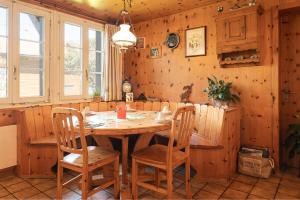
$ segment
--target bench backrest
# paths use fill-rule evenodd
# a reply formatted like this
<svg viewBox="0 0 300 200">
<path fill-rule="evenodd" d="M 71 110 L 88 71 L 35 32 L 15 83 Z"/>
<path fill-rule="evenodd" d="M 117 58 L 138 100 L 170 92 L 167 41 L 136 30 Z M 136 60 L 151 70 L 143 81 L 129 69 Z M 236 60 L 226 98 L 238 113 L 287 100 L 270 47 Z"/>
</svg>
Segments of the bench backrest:
<svg viewBox="0 0 300 200">
<path fill-rule="evenodd" d="M 195 117 L 195 133 L 199 136 L 207 141 L 209 141 L 211 145 L 221 145 L 222 140 L 222 136 L 224 121 L 224 116 L 225 112 L 223 108 L 220 108 L 211 106 L 196 104 L 195 105 L 196 112 Z"/>
</svg>

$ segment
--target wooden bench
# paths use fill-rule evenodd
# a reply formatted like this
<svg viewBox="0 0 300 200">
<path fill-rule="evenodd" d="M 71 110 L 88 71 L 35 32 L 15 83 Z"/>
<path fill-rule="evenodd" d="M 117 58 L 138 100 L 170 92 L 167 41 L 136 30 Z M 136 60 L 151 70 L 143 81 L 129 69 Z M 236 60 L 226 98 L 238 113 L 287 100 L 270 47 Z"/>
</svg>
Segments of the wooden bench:
<svg viewBox="0 0 300 200">
<path fill-rule="evenodd" d="M 193 157 L 191 164 L 196 171 L 199 179 L 208 177 L 219 178 L 228 178 L 236 168 L 236 156 L 239 145 L 239 124 L 240 122 L 239 109 L 220 109 L 209 106 L 195 104 L 196 108 L 196 113 L 195 132 L 192 137 L 191 149 L 191 153 Z M 57 155 L 56 139 L 53 133 L 51 118 L 51 108 L 60 106 L 81 109 L 87 106 L 93 111 L 106 111 L 115 110 L 119 102 L 93 102 L 76 103 L 55 105 L 45 105 L 29 107 L 18 110 L 18 126 L 20 130 L 18 142 L 18 164 L 17 173 L 22 176 L 39 177 L 54 175 L 50 168 L 56 163 Z M 186 105 L 184 103 L 168 102 L 134 102 L 129 105 L 137 110 L 160 111 L 164 106 L 168 106 L 172 112 L 179 107 Z M 118 138 L 125 142 L 129 139 Z"/>
<path fill-rule="evenodd" d="M 229 179 L 236 171 L 237 156 L 240 146 L 240 110 L 237 108 L 227 108 L 229 109 L 218 108 L 211 106 L 196 104 L 195 129 L 191 139 L 191 155 L 194 159 L 191 159 L 191 164 L 197 172 L 196 176 L 199 179 L 203 179 L 206 181 L 220 179 Z"/>
</svg>

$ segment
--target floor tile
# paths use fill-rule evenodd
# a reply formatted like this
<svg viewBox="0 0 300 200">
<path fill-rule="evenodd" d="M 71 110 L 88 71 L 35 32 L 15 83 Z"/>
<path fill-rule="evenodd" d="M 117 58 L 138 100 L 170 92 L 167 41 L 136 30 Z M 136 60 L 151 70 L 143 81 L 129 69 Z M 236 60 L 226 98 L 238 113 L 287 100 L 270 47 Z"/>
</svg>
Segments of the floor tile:
<svg viewBox="0 0 300 200">
<path fill-rule="evenodd" d="M 283 185 L 280 184 L 278 191 L 279 193 L 295 197 L 295 198 L 299 198 L 300 200 L 300 189 L 297 187 L 290 187 Z"/>
<path fill-rule="evenodd" d="M 266 179 L 259 179 L 261 180 L 274 183 L 279 183 L 281 179 L 279 176 L 274 175 Z"/>
<path fill-rule="evenodd" d="M 240 174 L 235 180 L 241 182 L 248 184 L 252 184 L 253 185 L 257 182 L 258 178 L 256 178 L 249 176 Z"/>
<path fill-rule="evenodd" d="M 207 183 L 207 182 L 196 180 L 198 179 L 194 178 L 191 180 L 191 184 L 192 186 L 200 189 L 204 187 Z"/>
<path fill-rule="evenodd" d="M 51 200 L 51 198 L 46 195 L 42 193 L 40 193 L 38 194 L 28 198 L 28 200 Z"/>
<path fill-rule="evenodd" d="M 290 196 L 290 195 L 279 192 L 278 191 L 275 197 L 275 199 L 279 200 L 294 199 L 300 199 L 293 196 Z"/>
<path fill-rule="evenodd" d="M 6 178 L 1 180 L 0 182 L 0 186 L 1 185 L 5 187 L 7 187 L 11 185 L 19 183 L 23 181 L 24 180 L 20 178 L 15 176 L 9 176 L 11 177 L 6 177 Z"/>
<path fill-rule="evenodd" d="M 139 195 L 138 198 L 140 200 L 152 200 L 156 198 L 149 193 L 145 192 L 145 193 Z"/>
<path fill-rule="evenodd" d="M 221 199 L 237 199 L 241 200 L 242 199 L 247 199 L 245 198 L 249 195 L 247 193 L 231 189 L 227 189 L 223 194 L 221 197 Z"/>
<path fill-rule="evenodd" d="M 275 196 L 277 187 L 264 187 L 257 185 L 255 185 L 255 186 L 251 192 L 251 194 L 261 197 L 269 199 L 273 199 Z"/>
<path fill-rule="evenodd" d="M 57 191 L 56 187 L 51 189 L 50 189 L 44 192 L 46 195 L 52 198 L 55 198 L 56 197 L 56 193 Z M 65 187 L 63 187 L 63 189 L 62 193 L 64 194 L 70 192 L 71 190 Z"/>
<path fill-rule="evenodd" d="M 10 194 L 6 189 L 2 188 L 0 190 L 0 197 L 2 197 L 6 196 Z"/>
<path fill-rule="evenodd" d="M 1 197 L 0 200 L 15 200 L 16 198 L 12 195 L 7 195 L 9 196 Z"/>
<path fill-rule="evenodd" d="M 211 200 L 218 199 L 219 195 L 205 191 L 206 190 L 202 190 L 196 194 L 193 198 L 194 199 L 202 199 Z"/>
<path fill-rule="evenodd" d="M 29 187 L 31 188 L 27 188 L 21 191 L 14 193 L 14 196 L 18 198 L 19 199 L 26 199 L 35 195 L 39 194 L 40 192 L 40 191 L 33 187 Z"/>
<path fill-rule="evenodd" d="M 250 194 L 247 198 L 247 199 L 258 200 L 263 200 L 266 199 L 255 195 Z"/>
<path fill-rule="evenodd" d="M 105 191 L 101 191 L 99 192 L 98 192 L 95 194 L 89 197 L 88 200 L 105 200 L 111 198 L 113 198 L 113 196 L 107 192 Z"/>
<path fill-rule="evenodd" d="M 68 192 L 63 194 L 63 200 L 77 200 L 81 199 L 81 195 L 78 194 L 72 191 Z"/>
<path fill-rule="evenodd" d="M 11 193 L 14 193 L 20 191 L 29 187 L 32 187 L 30 184 L 24 181 L 16 184 L 11 185 L 5 188 Z"/>
<path fill-rule="evenodd" d="M 186 195 L 185 186 L 185 184 L 182 184 L 182 185 L 175 189 L 175 192 L 179 193 L 183 195 Z M 191 186 L 191 195 L 194 196 L 200 189 L 193 186 Z"/>
<path fill-rule="evenodd" d="M 207 191 L 211 193 L 216 193 L 214 194 L 220 195 L 225 191 L 226 187 L 224 187 L 224 186 L 213 183 L 208 183 L 204 188 L 203 186 L 203 190 Z"/>
<path fill-rule="evenodd" d="M 46 179 L 32 178 L 27 178 L 29 179 L 24 179 L 32 185 L 35 185 L 51 181 L 57 181 L 54 179 L 48 179 L 44 178 Z"/>
<path fill-rule="evenodd" d="M 56 182 L 52 180 L 48 180 L 50 181 L 46 181 L 42 183 L 40 183 L 34 186 L 35 187 L 39 190 L 41 191 L 45 191 L 51 188 L 57 187 L 56 186 Z"/>
<path fill-rule="evenodd" d="M 253 185 L 251 185 L 244 183 L 236 181 L 235 181 L 228 187 L 231 189 L 232 189 L 244 192 L 249 193 L 253 187 Z"/>
</svg>

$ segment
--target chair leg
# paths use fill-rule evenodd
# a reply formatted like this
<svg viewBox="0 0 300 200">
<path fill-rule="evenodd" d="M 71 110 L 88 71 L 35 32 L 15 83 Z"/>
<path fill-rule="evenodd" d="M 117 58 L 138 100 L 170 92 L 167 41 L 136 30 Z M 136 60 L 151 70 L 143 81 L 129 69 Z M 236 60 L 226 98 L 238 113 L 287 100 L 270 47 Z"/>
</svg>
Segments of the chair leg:
<svg viewBox="0 0 300 200">
<path fill-rule="evenodd" d="M 168 168 L 167 171 L 167 197 L 168 199 L 172 199 L 173 187 L 173 172 L 172 168 Z"/>
<path fill-rule="evenodd" d="M 138 165 L 135 159 L 133 157 L 132 162 L 132 193 L 133 199 L 138 199 L 138 190 L 136 182 L 137 182 L 138 176 L 138 168 L 137 164 Z"/>
<path fill-rule="evenodd" d="M 190 178 L 190 157 L 188 157 L 185 164 L 185 179 L 186 193 L 186 197 L 189 199 L 193 198 L 192 197 L 191 193 Z"/>
<path fill-rule="evenodd" d="M 157 168 L 155 168 L 155 182 L 157 187 L 161 186 L 160 185 L 160 170 Z"/>
<path fill-rule="evenodd" d="M 89 178 L 89 174 L 88 172 L 84 170 L 82 173 L 82 181 L 81 185 L 82 195 L 82 199 L 85 200 L 87 199 L 89 190 L 89 184 L 88 186 Z"/>
<path fill-rule="evenodd" d="M 118 199 L 120 194 L 120 190 L 119 175 L 119 157 L 118 155 L 114 163 L 114 195 L 115 199 Z"/>
<path fill-rule="evenodd" d="M 57 173 L 57 192 L 56 196 L 58 200 L 62 199 L 62 192 L 63 182 L 62 184 L 63 178 L 63 168 L 60 163 L 61 162 L 58 162 Z"/>
</svg>

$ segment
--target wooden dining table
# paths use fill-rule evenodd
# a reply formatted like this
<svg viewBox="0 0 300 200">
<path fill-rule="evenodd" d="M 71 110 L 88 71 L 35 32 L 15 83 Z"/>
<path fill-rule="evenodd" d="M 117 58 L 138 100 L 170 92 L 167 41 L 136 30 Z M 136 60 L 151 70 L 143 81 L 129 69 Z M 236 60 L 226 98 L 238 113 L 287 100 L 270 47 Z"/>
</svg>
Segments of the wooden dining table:
<svg viewBox="0 0 300 200">
<path fill-rule="evenodd" d="M 124 185 L 128 184 L 128 139 L 130 135 L 134 135 L 138 134 L 139 136 L 134 148 L 134 152 L 135 151 L 142 149 L 148 146 L 155 133 L 170 130 L 171 126 L 170 120 L 161 121 L 157 121 L 156 119 L 158 112 L 152 111 L 146 111 L 132 110 L 127 113 L 126 119 L 117 119 L 117 114 L 115 111 L 99 112 L 91 112 L 87 114 L 85 118 L 86 124 L 86 129 L 92 136 L 95 140 L 98 145 L 109 150 L 113 150 L 113 146 L 109 138 L 116 138 L 122 140 L 122 182 Z"/>
</svg>

